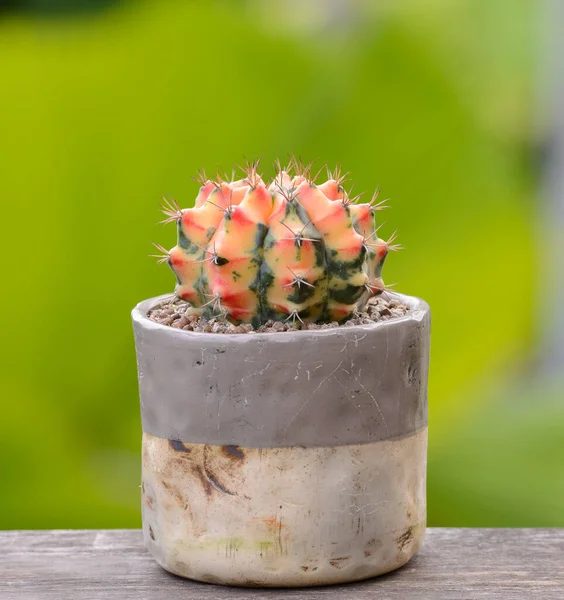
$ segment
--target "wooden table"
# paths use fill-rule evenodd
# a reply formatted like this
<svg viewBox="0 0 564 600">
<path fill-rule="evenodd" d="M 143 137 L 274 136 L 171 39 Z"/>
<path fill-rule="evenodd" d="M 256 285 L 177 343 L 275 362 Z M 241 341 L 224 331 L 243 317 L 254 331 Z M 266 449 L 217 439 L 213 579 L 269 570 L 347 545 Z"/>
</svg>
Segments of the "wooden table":
<svg viewBox="0 0 564 600">
<path fill-rule="evenodd" d="M 144 548 L 139 530 L 67 531 L 0 531 L 0 599 L 5 600 L 153 600 L 196 600 L 251 599 L 256 600 L 280 598 L 312 600 L 412 600 L 479 600 L 483 599 L 508 600 L 564 600 L 564 529 L 429 529 L 423 550 L 407 565 L 394 573 L 360 583 L 321 588 L 280 590 L 227 588 L 189 581 L 170 575 L 155 564 Z"/>
</svg>

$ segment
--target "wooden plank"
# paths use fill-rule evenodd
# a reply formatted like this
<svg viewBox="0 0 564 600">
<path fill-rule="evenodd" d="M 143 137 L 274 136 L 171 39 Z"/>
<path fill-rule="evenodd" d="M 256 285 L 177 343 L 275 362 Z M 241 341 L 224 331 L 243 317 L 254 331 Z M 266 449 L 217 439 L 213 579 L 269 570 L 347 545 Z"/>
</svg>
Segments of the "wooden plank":
<svg viewBox="0 0 564 600">
<path fill-rule="evenodd" d="M 239 589 L 196 583 L 170 575 L 156 565 L 144 549 L 140 532 L 136 530 L 84 531 L 0 531 L 0 599 L 5 600 L 170 600 L 177 597 L 186 600 L 203 600 L 244 599 L 261 600 L 279 598 L 311 600 L 407 600 L 414 599 L 447 600 L 526 600 L 533 597 L 548 600 L 564 600 L 564 529 L 429 529 L 423 550 L 408 565 L 394 573 L 361 583 L 331 587 L 287 590 Z"/>
</svg>

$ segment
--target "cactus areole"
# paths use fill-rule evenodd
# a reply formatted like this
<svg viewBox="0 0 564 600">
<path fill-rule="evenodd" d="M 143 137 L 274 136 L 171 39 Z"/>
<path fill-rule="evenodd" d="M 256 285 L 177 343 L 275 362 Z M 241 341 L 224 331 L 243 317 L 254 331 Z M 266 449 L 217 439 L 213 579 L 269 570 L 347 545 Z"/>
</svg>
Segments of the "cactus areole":
<svg viewBox="0 0 564 600">
<path fill-rule="evenodd" d="M 383 206 L 377 202 L 377 192 L 370 203 L 358 203 L 360 196 L 351 197 L 344 187 L 344 176 L 331 172 L 327 181 L 317 186 L 311 174 L 311 167 L 300 166 L 294 161 L 295 176 L 280 168 L 271 184 L 266 184 L 258 173 L 256 162 L 247 166 L 245 178 L 234 181 L 212 181 L 201 177 L 201 187 L 193 208 L 181 209 L 175 202 L 165 201 L 163 208 L 167 218 L 162 223 L 176 222 L 178 232 L 177 245 L 169 251 L 163 251 L 162 260 L 167 262 L 177 278 L 176 295 L 190 303 L 190 312 L 209 318 L 222 316 L 234 323 L 252 323 L 255 328 L 269 321 L 344 322 L 364 307 L 368 300 L 385 289 L 381 276 L 383 264 L 389 251 L 398 248 L 392 241 L 378 238 L 374 213 Z"/>
<path fill-rule="evenodd" d="M 143 431 L 142 484 L 143 535 L 148 550 L 162 567 L 180 576 L 213 583 L 241 586 L 315 586 L 366 579 L 401 567 L 418 551 L 426 528 L 427 379 L 429 358 L 430 312 L 424 300 L 399 294 L 393 297 L 408 309 L 385 320 L 365 319 L 360 311 L 370 298 L 386 289 L 380 275 L 387 253 L 398 246 L 378 238 L 373 215 L 382 202 L 358 203 L 344 188 L 344 179 L 336 172 L 318 186 L 307 169 L 294 162 L 294 175 L 279 168 L 273 182 L 266 186 L 252 163 L 241 181 L 203 181 L 194 208 L 183 209 L 171 202 L 164 203 L 165 223 L 177 222 L 178 243 L 170 252 L 158 247 L 178 278 L 176 293 L 141 301 L 133 311 Z M 176 297 L 186 300 L 194 317 L 183 315 L 176 321 L 158 322 L 150 315 Z M 184 330 L 174 323 L 206 321 L 210 329 Z M 211 316 L 228 329 L 240 330 L 230 335 L 211 329 Z"/>
</svg>

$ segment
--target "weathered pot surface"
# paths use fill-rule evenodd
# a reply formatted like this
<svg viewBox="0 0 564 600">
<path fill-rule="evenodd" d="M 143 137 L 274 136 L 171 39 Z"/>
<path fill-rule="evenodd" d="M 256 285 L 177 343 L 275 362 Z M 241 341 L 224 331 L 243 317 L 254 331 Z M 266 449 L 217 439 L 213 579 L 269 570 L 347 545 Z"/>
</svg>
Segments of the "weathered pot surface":
<svg viewBox="0 0 564 600">
<path fill-rule="evenodd" d="M 429 354 L 429 307 L 420 299 L 398 295 L 411 309 L 406 316 L 373 324 L 322 330 L 259 334 L 220 334 L 188 332 L 157 324 L 146 317 L 148 310 L 169 296 L 142 301 L 133 311 L 138 360 L 143 429 L 143 528 L 146 545 L 159 564 L 173 573 L 202 581 L 243 586 L 301 586 L 324 585 L 368 578 L 399 568 L 417 552 L 426 527 L 425 484 L 427 435 L 427 407 L 426 390 Z"/>
</svg>

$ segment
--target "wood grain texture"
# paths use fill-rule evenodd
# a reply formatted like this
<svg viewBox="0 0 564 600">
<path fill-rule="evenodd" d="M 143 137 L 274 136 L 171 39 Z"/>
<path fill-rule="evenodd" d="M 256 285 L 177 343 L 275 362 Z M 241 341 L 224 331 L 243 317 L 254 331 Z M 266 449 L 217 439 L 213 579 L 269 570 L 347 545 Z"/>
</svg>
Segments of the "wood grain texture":
<svg viewBox="0 0 564 600">
<path fill-rule="evenodd" d="M 82 531 L 0 531 L 0 599 L 5 600 L 169 600 L 179 598 L 184 600 L 265 599 L 282 598 L 312 600 L 422 600 L 524 600 L 540 598 L 544 600 L 564 600 L 564 529 L 429 529 L 423 549 L 409 564 L 394 573 L 361 583 L 321 588 L 274 590 L 227 588 L 183 580 L 167 573 L 155 564 L 144 548 L 139 530 Z"/>
</svg>

